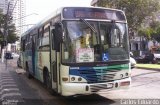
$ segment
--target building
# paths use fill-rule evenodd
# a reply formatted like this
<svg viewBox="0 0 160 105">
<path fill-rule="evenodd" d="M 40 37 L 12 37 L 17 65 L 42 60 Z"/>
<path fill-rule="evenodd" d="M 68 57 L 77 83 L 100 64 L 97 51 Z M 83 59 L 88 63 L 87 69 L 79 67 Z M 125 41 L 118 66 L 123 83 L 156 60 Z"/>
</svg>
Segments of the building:
<svg viewBox="0 0 160 105">
<path fill-rule="evenodd" d="M 8 4 L 8 0 L 0 0 L 0 9 L 1 9 L 3 14 L 6 14 L 7 12 Z"/>
<path fill-rule="evenodd" d="M 24 18 L 26 14 L 26 4 L 25 6 L 26 3 L 25 2 L 27 1 L 23 0 L 12 0 L 13 4 L 15 5 L 14 8 L 12 15 L 13 17 L 13 23 L 15 23 L 17 34 L 20 38 L 20 35 L 26 31 L 26 27 L 22 26 L 25 25 L 25 18 Z"/>
<path fill-rule="evenodd" d="M 21 37 L 21 34 L 25 32 L 26 31 L 26 27 L 24 27 L 25 23 L 25 18 L 24 18 L 26 15 L 26 0 L 0 0 L 0 9 L 2 10 L 3 14 L 7 14 L 7 10 L 8 11 L 8 15 L 12 17 L 12 21 L 14 25 L 15 23 L 16 31 L 17 36 Z"/>
<path fill-rule="evenodd" d="M 8 12 L 9 16 L 13 17 L 13 23 L 14 23 L 16 27 L 17 34 L 20 38 L 20 35 L 26 31 L 26 28 L 22 26 L 25 25 L 25 20 L 24 16 L 26 15 L 26 1 L 24 0 L 0 0 L 0 8 L 1 8 L 3 13 L 6 14 L 7 14 L 8 7 L 9 5 L 9 10 Z"/>
<path fill-rule="evenodd" d="M 14 6 L 13 2 L 10 2 L 10 0 L 1 0 L 0 3 L 0 9 L 1 9 L 3 14 L 7 14 L 8 11 L 8 15 L 11 16 L 12 16 L 12 11 L 14 7 Z"/>
</svg>

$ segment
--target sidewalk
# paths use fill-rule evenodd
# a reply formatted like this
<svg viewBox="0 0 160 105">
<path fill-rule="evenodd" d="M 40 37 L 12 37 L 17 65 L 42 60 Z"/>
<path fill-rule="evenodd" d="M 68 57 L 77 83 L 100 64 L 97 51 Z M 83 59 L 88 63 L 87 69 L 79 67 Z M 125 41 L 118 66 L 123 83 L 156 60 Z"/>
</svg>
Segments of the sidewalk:
<svg viewBox="0 0 160 105">
<path fill-rule="evenodd" d="M 15 72 L 18 74 L 24 74 L 25 72 L 26 71 L 21 68 L 18 68 L 16 62 L 16 60 L 8 60 L 7 63 L 7 70 L 11 65 L 14 69 L 15 67 Z M 0 71 L 5 71 L 6 67 L 6 61 L 5 61 L 2 63 L 0 58 Z M 1 68 L 1 66 L 2 66 L 2 67 Z M 4 70 L 1 70 L 2 69 Z"/>
<path fill-rule="evenodd" d="M 136 64 L 136 67 L 134 67 L 140 69 L 153 70 L 160 71 L 160 64 Z"/>
<path fill-rule="evenodd" d="M 8 63 L 7 69 L 5 63 L 2 63 L 0 58 L 0 105 L 9 105 L 13 104 L 13 103 L 9 103 L 12 101 L 16 102 L 20 102 L 21 99 L 22 101 L 21 96 L 21 92 L 20 94 L 19 89 L 10 71 L 10 70 L 14 69 L 10 67 Z M 14 103 L 14 105 L 15 104 L 17 103 Z"/>
<path fill-rule="evenodd" d="M 0 74 L 3 72 L 7 72 L 9 71 L 5 69 L 7 69 L 6 66 L 5 62 L 2 62 L 0 58 Z"/>
</svg>

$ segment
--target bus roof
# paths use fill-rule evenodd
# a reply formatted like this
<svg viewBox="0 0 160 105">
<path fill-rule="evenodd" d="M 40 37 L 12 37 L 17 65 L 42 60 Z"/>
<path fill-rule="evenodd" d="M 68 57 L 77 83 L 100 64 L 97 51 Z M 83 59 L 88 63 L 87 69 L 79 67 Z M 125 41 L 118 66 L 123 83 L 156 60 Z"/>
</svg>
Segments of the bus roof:
<svg viewBox="0 0 160 105">
<path fill-rule="evenodd" d="M 60 15 L 60 14 L 64 8 L 89 8 L 93 9 L 91 8 L 97 9 L 95 8 L 99 9 L 103 9 L 107 10 L 108 8 L 108 10 L 119 11 L 123 13 L 124 15 L 124 12 L 122 10 L 109 8 L 99 7 L 92 7 L 94 6 L 86 7 L 77 7 L 71 6 L 73 7 L 63 7 L 59 8 L 55 11 L 50 14 L 50 15 L 46 17 L 41 21 L 29 29 L 21 35 L 22 37 L 26 35 L 32 31 L 32 30 L 37 28 L 37 29 L 43 25 L 51 19 L 59 15 Z"/>
</svg>

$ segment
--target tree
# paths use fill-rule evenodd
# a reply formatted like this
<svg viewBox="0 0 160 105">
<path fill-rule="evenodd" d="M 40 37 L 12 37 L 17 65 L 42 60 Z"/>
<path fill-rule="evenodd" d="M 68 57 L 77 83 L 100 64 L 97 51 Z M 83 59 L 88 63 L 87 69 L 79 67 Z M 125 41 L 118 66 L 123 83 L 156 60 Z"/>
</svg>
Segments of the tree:
<svg viewBox="0 0 160 105">
<path fill-rule="evenodd" d="M 160 8 L 160 4 L 159 0 L 99 0 L 97 3 L 98 6 L 109 7 L 120 9 L 124 10 L 126 14 L 127 19 L 129 27 L 129 31 L 132 33 L 133 32 L 137 32 L 138 30 L 141 26 L 141 25 L 146 18 L 146 17 L 151 16 L 152 16 L 154 12 L 158 11 Z"/>
<path fill-rule="evenodd" d="M 12 18 L 11 17 L 7 17 L 10 19 L 7 19 L 6 16 L 7 15 L 2 14 L 1 10 L 0 12 L 0 29 L 3 29 L 4 31 L 1 30 L 0 31 L 0 44 L 1 48 L 0 52 L 2 52 L 2 48 L 6 45 L 8 44 L 6 43 L 13 43 L 17 41 L 18 39 L 18 37 L 16 35 L 15 30 L 16 32 L 15 26 L 12 22 Z M 7 42 L 5 39 L 5 35 L 7 35 Z M 9 30 L 7 31 L 4 30 Z M 7 32 L 8 34 L 5 33 Z M 7 20 L 6 22 L 6 18 Z M 7 22 L 7 24 L 5 23 Z"/>
<path fill-rule="evenodd" d="M 152 21 L 150 24 L 150 28 L 154 31 L 151 33 L 151 37 L 157 41 L 160 42 L 160 22 L 158 21 Z"/>
<path fill-rule="evenodd" d="M 16 36 L 16 30 L 15 26 L 12 21 L 12 19 L 13 18 L 9 17 L 7 22 L 7 26 L 5 26 L 6 19 L 6 15 L 2 14 L 2 12 L 0 12 L 0 29 L 7 30 L 8 30 L 7 43 L 13 43 L 17 41 L 19 37 Z M 6 35 L 4 32 L 0 31 L 0 43 L 2 46 L 2 41 L 4 41 L 5 36 L 3 35 Z"/>
<path fill-rule="evenodd" d="M 3 16 L 1 8 L 0 11 L 0 45 L 3 40 L 3 31 L 2 33 L 4 21 L 3 20 Z"/>
<path fill-rule="evenodd" d="M 12 25 L 8 26 L 8 34 L 7 39 L 8 43 L 14 43 L 19 40 L 19 39 L 18 35 L 17 37 L 15 31 L 16 29 L 14 25 L 15 24 L 10 24 Z"/>
<path fill-rule="evenodd" d="M 144 36 L 149 39 L 154 39 L 159 42 L 160 42 L 160 22 L 158 21 L 152 21 L 149 25 L 148 27 L 142 28 L 138 30 L 138 32 L 140 36 Z"/>
</svg>

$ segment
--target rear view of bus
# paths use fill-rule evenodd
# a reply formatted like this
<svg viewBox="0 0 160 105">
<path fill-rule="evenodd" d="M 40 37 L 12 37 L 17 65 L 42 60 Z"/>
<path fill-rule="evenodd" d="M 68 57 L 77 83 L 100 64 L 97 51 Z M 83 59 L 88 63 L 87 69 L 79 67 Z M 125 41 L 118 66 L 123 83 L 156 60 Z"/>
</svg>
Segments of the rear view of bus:
<svg viewBox="0 0 160 105">
<path fill-rule="evenodd" d="M 126 88 L 130 86 L 131 80 L 130 75 L 129 50 L 128 30 L 126 17 L 123 11 L 114 9 L 98 8 L 66 7 L 62 9 L 61 22 L 63 27 L 61 27 L 62 31 L 63 31 L 62 40 L 60 44 L 59 54 L 60 56 L 58 61 L 60 62 L 59 67 L 57 71 L 59 75 L 59 90 L 61 94 L 65 96 L 81 94 L 90 94 L 105 90 L 110 90 L 115 89 Z"/>
</svg>

